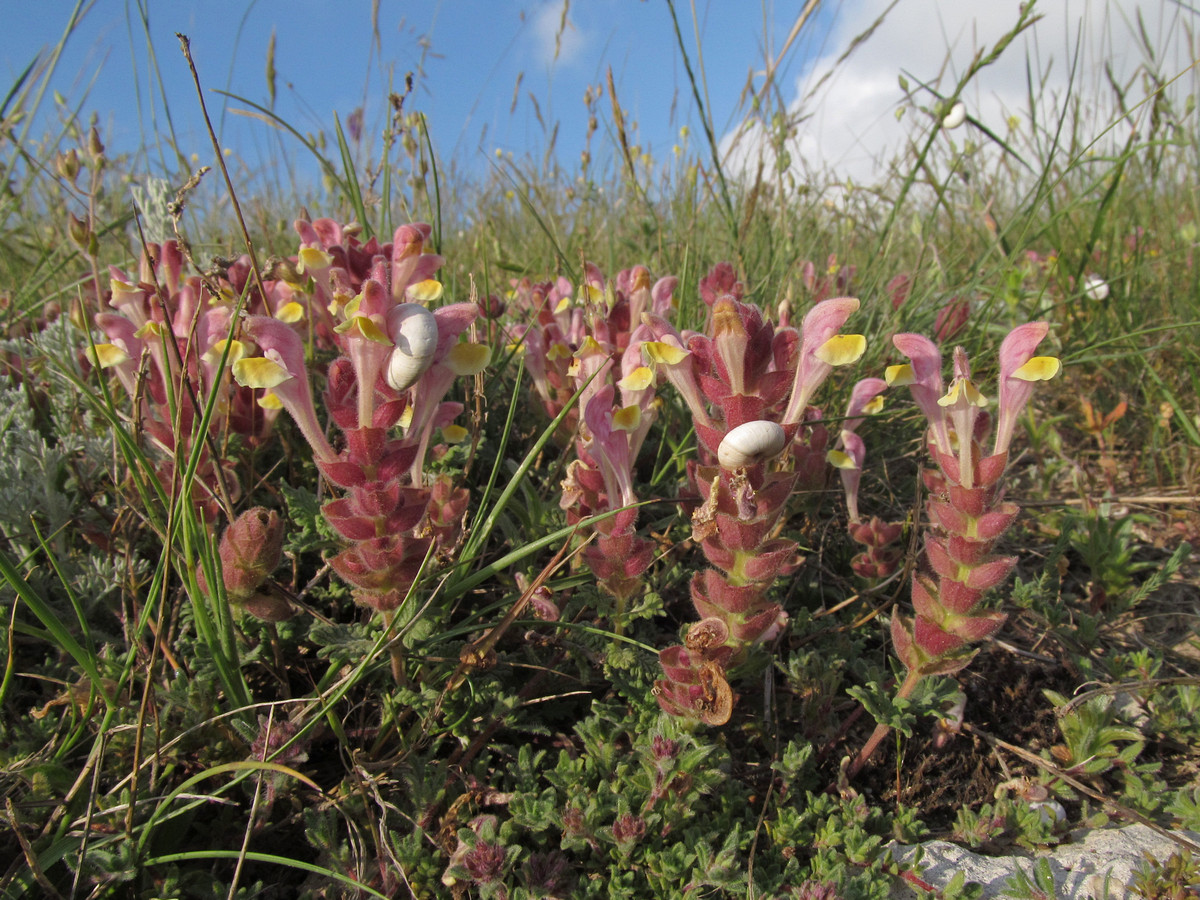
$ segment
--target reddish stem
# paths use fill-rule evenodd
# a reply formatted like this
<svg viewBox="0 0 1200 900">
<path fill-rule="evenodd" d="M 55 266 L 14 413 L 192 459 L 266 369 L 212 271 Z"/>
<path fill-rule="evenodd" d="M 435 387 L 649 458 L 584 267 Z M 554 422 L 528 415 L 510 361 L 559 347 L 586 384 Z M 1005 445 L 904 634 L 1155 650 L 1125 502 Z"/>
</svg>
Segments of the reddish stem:
<svg viewBox="0 0 1200 900">
<path fill-rule="evenodd" d="M 880 722 L 847 771 L 847 776 L 852 778 L 858 774 L 869 760 L 883 739 L 891 731 L 891 726 Z M 896 699 L 908 699 L 923 676 L 911 669 L 896 694 Z"/>
</svg>

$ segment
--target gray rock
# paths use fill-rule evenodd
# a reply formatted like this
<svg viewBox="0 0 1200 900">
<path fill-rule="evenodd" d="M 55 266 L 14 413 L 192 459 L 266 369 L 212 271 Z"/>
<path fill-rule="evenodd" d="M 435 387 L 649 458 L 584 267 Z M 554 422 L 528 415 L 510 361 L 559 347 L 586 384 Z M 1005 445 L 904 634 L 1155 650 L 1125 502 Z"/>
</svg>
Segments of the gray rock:
<svg viewBox="0 0 1200 900">
<path fill-rule="evenodd" d="M 1032 881 L 1034 861 L 1040 856 L 1047 857 L 1055 880 L 1057 897 L 1072 900 L 1123 900 L 1135 873 L 1144 863 L 1146 853 L 1161 862 L 1184 848 L 1180 844 L 1144 825 L 1135 824 L 1123 827 L 1073 832 L 1072 841 L 1044 853 L 999 857 L 983 856 L 949 842 L 934 841 L 921 845 L 924 853 L 919 869 L 919 877 L 936 887 L 945 887 L 961 870 L 969 882 L 977 882 L 984 887 L 983 897 L 988 899 L 1008 896 L 1007 882 L 1020 867 Z M 902 864 L 912 861 L 916 852 L 915 846 L 893 845 L 893 857 Z M 909 900 L 916 894 L 907 883 L 893 891 L 893 900 Z M 1178 836 L 1200 844 L 1200 833 L 1179 831 Z"/>
</svg>

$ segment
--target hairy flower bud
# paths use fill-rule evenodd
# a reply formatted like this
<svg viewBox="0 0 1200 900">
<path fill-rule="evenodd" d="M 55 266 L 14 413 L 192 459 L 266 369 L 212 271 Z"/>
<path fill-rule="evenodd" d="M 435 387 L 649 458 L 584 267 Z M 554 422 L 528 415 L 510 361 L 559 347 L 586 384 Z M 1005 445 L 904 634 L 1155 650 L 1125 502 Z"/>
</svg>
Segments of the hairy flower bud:
<svg viewBox="0 0 1200 900">
<path fill-rule="evenodd" d="M 640 816 L 634 814 L 626 813 L 617 817 L 612 826 L 613 837 L 618 845 L 631 845 L 637 843 L 644 837 L 646 830 L 645 820 Z"/>
<path fill-rule="evenodd" d="M 227 529 L 222 537 L 219 548 L 226 591 L 231 602 L 240 604 L 250 599 L 281 561 L 284 534 L 282 522 L 277 512 L 260 507 L 255 507 L 241 514 Z"/>
<path fill-rule="evenodd" d="M 487 884 L 497 879 L 502 873 L 506 856 L 505 848 L 497 842 L 480 840 L 465 855 L 462 863 L 472 879 L 478 884 Z"/>
</svg>

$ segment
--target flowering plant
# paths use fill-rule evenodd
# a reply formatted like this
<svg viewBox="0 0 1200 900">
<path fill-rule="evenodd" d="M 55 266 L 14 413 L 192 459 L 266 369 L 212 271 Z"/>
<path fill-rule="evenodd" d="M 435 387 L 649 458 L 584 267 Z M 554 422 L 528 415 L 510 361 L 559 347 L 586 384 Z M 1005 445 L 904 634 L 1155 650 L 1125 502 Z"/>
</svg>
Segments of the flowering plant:
<svg viewBox="0 0 1200 900">
<path fill-rule="evenodd" d="M 310 446 L 319 471 L 344 494 L 324 505 L 322 514 L 349 545 L 329 560 L 334 571 L 353 586 L 356 602 L 381 613 L 389 625 L 404 602 L 430 552 L 454 543 L 467 500 L 466 492 L 441 482 L 429 485 L 422 466 L 435 429 L 448 427 L 462 409 L 462 404 L 443 400 L 455 377 L 480 372 L 491 356 L 487 346 L 458 340 L 478 316 L 475 303 L 452 304 L 430 311 L 423 304 L 442 298 L 442 285 L 433 278 L 444 259 L 424 249 L 431 233 L 427 225 L 401 225 L 390 244 L 379 245 L 373 240 L 364 246 L 332 223 L 297 222 L 303 243 L 299 256 L 300 268 L 311 275 L 305 289 L 332 322 L 331 336 L 343 354 L 330 364 L 324 398 L 329 417 L 341 432 L 340 450 L 325 435 L 311 392 L 303 340 L 275 317 L 247 316 L 242 328 L 262 354 L 237 360 L 232 370 L 241 385 L 266 390 L 265 400 L 287 409 Z M 393 674 L 404 680 L 399 650 L 393 652 Z M 399 426 L 401 436 L 389 434 Z"/>
<path fill-rule="evenodd" d="M 908 673 L 897 694 L 907 698 L 921 678 L 934 674 L 951 674 L 967 666 L 977 651 L 972 646 L 997 632 L 1007 618 L 1004 613 L 982 607 L 988 591 L 1005 583 L 1017 559 L 996 553 L 997 542 L 1016 520 L 1020 507 L 1004 498 L 1003 481 L 1017 419 L 1031 397 L 1036 383 L 1054 377 L 1061 367 L 1058 358 L 1034 355 L 1050 329 L 1046 322 L 1033 322 L 1016 327 L 1002 342 L 999 352 L 999 395 L 992 449 L 986 456 L 982 448 L 993 423 L 984 409 L 989 402 L 972 381 L 969 360 L 961 346 L 953 352 L 953 378 L 948 389 L 943 389 L 941 352 L 930 339 L 914 334 L 895 334 L 893 344 L 911 361 L 887 369 L 888 384 L 907 386 L 928 423 L 928 444 L 938 469 L 925 469 L 923 479 L 930 496 L 925 507 L 928 520 L 921 563 L 913 575 L 911 585 L 915 618 L 894 615 L 890 627 L 895 651 Z M 856 760 L 855 769 L 861 768 L 887 730 L 882 724 Z"/>
<path fill-rule="evenodd" d="M 767 596 L 774 579 L 796 568 L 798 544 L 777 534 L 788 498 L 795 490 L 823 485 L 826 474 L 825 451 L 829 440 L 820 411 L 809 402 L 835 366 L 855 363 L 865 350 L 865 338 L 839 331 L 860 303 L 852 298 L 829 299 L 816 304 L 804 318 L 801 330 L 774 327 L 755 306 L 742 301 L 743 287 L 728 264 L 715 267 L 699 287 L 710 313 L 708 334 L 678 333 L 660 317 L 645 317 L 654 338 L 642 344 L 646 359 L 664 373 L 686 401 L 700 441 L 699 459 L 688 461 L 688 481 L 699 502 L 692 515 L 693 534 L 711 567 L 692 576 L 691 599 L 701 620 L 689 627 L 682 646 L 669 647 L 659 654 L 665 678 L 655 683 L 659 704 L 669 713 L 721 725 L 730 717 L 733 699 L 726 672 L 745 658 L 749 647 L 774 639 L 786 626 L 787 614 Z"/>
</svg>

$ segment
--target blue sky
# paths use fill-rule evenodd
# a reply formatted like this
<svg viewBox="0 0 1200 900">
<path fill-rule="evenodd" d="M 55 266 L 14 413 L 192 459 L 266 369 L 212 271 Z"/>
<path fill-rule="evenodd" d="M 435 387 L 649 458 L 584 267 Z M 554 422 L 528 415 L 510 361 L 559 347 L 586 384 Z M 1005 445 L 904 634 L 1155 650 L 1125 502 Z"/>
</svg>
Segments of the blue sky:
<svg viewBox="0 0 1200 900">
<path fill-rule="evenodd" d="M 405 109 L 425 112 L 439 156 L 464 170 L 483 172 L 495 150 L 539 159 L 547 144 L 547 129 L 559 122 L 559 159 L 573 169 L 583 147 L 588 119 L 583 97 L 589 85 L 603 85 L 610 65 L 620 102 L 637 126 L 640 142 L 657 156 L 670 152 L 681 126 L 690 126 L 697 140 L 699 120 L 665 0 L 574 0 L 563 28 L 563 0 L 444 0 L 440 2 L 379 2 L 378 43 L 374 38 L 371 3 L 261 0 L 253 4 L 204 0 L 145 0 L 156 75 L 136 2 L 95 0 L 69 41 L 52 85 L 71 103 L 98 114 L 103 134 L 115 150 L 138 147 L 143 133 L 167 133 L 161 96 L 165 95 L 181 151 L 212 155 L 201 129 L 195 93 L 174 33 L 187 34 L 223 142 L 253 165 L 266 164 L 279 147 L 277 134 L 261 121 L 233 111 L 246 108 L 215 93 L 221 89 L 267 105 L 266 47 L 275 32 L 277 81 L 276 113 L 303 132 L 330 130 L 335 112 L 344 121 L 353 110 L 363 106 L 367 131 L 378 133 L 385 121 L 389 72 L 398 90 L 407 71 L 416 71 L 416 88 Z M 748 73 L 764 68 L 764 50 L 777 53 L 803 3 L 764 4 L 697 0 L 695 24 L 690 2 L 676 3 L 684 38 L 696 66 L 697 27 L 713 117 L 719 134 L 733 126 Z M 35 55 L 53 48 L 69 18 L 71 3 L 9 4 L 0 36 L 0 72 L 6 90 Z M 815 29 L 798 44 L 779 74 L 783 84 L 822 49 L 811 43 Z M 592 144 L 594 154 L 607 153 L 611 143 L 603 133 L 612 111 L 606 95 L 599 104 L 601 130 Z M 160 74 L 163 92 L 151 87 Z"/>
<path fill-rule="evenodd" d="M 552 126 L 558 122 L 558 158 L 569 172 L 576 171 L 587 127 L 584 91 L 604 83 L 610 65 L 619 97 L 642 145 L 663 161 L 688 125 L 693 153 L 702 149 L 699 119 L 665 0 L 570 0 L 563 27 L 564 0 L 379 0 L 377 43 L 369 0 L 257 0 L 143 0 L 157 72 L 153 68 L 136 0 L 94 0 L 69 42 L 52 84 L 71 104 L 96 113 L 109 148 L 126 152 L 141 145 L 143 134 L 165 133 L 164 94 L 181 152 L 211 160 L 192 85 L 174 32 L 187 33 L 223 141 L 250 174 L 278 164 L 282 149 L 296 162 L 305 157 L 298 144 L 217 93 L 221 89 L 267 104 L 266 47 L 276 34 L 277 114 L 304 133 L 331 132 L 335 113 L 343 120 L 362 106 L 368 135 L 378 135 L 385 122 L 389 72 L 397 89 L 408 71 L 416 72 L 416 88 L 405 109 L 425 113 L 440 160 L 458 171 L 486 176 L 497 149 L 518 160 L 541 159 Z M 823 3 L 776 73 L 781 98 L 796 125 L 789 147 L 794 166 L 807 172 L 831 170 L 860 184 L 872 181 L 907 144 L 912 129 L 930 128 L 931 114 L 914 108 L 897 117 L 904 100 L 899 75 L 949 91 L 976 51 L 991 46 L 1017 20 L 1017 0 L 902 0 L 847 60 L 839 57 L 889 7 L 891 0 L 837 0 Z M 1193 5 L 1163 0 L 1039 0 L 1042 20 L 971 84 L 963 97 L 973 118 L 1002 135 L 1024 115 L 1028 72 L 1042 85 L 1041 110 L 1078 98 L 1098 108 L 1094 121 L 1102 131 L 1113 121 L 1107 66 L 1118 80 L 1129 79 L 1130 101 L 1140 100 L 1141 20 L 1165 77 L 1188 72 L 1171 90 L 1193 93 L 1198 82 L 1186 33 L 1200 21 Z M 753 168 L 765 142 L 760 129 L 739 130 L 748 75 L 760 87 L 765 60 L 777 56 L 804 3 L 799 0 L 675 0 L 683 36 L 694 66 L 704 61 L 706 102 L 725 150 L 741 134 L 729 163 Z M 8 4 L 0 37 L 0 92 L 6 91 L 29 62 L 54 47 L 73 8 L 64 0 Z M 591 148 L 599 164 L 612 155 L 611 107 L 605 95 L 598 105 L 599 130 Z M 1145 106 L 1111 131 L 1116 135 L 1141 127 Z M 59 114 L 49 102 L 33 133 L 44 133 Z M 980 137 L 967 129 L 952 138 Z"/>
</svg>

